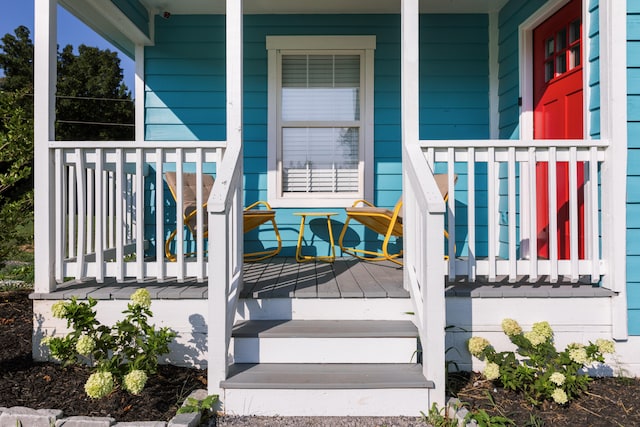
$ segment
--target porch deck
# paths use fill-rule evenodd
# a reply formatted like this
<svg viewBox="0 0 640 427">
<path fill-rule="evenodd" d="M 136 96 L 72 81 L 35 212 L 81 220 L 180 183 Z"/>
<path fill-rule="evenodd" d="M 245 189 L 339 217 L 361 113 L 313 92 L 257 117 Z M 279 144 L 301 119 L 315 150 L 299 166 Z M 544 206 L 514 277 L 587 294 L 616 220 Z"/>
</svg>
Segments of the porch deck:
<svg viewBox="0 0 640 427">
<path fill-rule="evenodd" d="M 244 283 L 241 297 L 258 299 L 269 298 L 409 298 L 409 294 L 402 286 L 403 274 L 402 268 L 392 263 L 380 262 L 376 263 L 359 261 L 352 258 L 338 259 L 333 263 L 317 262 L 298 263 L 294 258 L 272 258 L 271 260 L 244 264 Z M 135 278 L 131 278 L 119 284 L 113 279 L 106 279 L 104 283 L 99 283 L 94 280 L 80 281 L 75 280 L 59 285 L 55 291 L 50 293 L 33 293 L 31 299 L 46 299 L 50 300 L 67 299 L 73 296 L 82 299 L 89 297 L 99 300 L 126 299 L 138 288 L 143 286 L 148 289 L 153 299 L 208 299 L 208 281 L 199 282 L 194 278 L 179 282 L 174 279 L 161 282 L 151 278 L 139 283 Z"/>
</svg>

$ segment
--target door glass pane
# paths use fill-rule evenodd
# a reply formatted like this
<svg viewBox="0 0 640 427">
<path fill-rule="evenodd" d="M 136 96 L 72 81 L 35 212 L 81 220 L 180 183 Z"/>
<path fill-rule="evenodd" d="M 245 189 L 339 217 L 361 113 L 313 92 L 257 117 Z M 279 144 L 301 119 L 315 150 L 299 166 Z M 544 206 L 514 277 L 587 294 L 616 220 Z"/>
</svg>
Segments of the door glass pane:
<svg viewBox="0 0 640 427">
<path fill-rule="evenodd" d="M 570 49 L 570 69 L 572 69 L 580 65 L 581 63 L 581 54 L 580 45 L 577 46 Z"/>
<path fill-rule="evenodd" d="M 545 51 L 545 58 L 548 58 L 553 55 L 555 51 L 554 44 L 554 40 L 553 38 L 549 38 L 546 42 Z"/>
<path fill-rule="evenodd" d="M 545 63 L 545 82 L 547 82 L 551 80 L 554 76 L 554 65 L 553 61 L 549 61 Z"/>
<path fill-rule="evenodd" d="M 567 45 L 566 43 L 567 33 L 566 29 L 562 29 L 557 33 L 556 40 L 556 52 L 559 52 L 565 49 L 566 49 Z"/>
<path fill-rule="evenodd" d="M 359 121 L 360 107 L 360 55 L 283 55 L 282 60 L 282 120 L 287 121 Z"/>
<path fill-rule="evenodd" d="M 563 52 L 556 57 L 556 76 L 561 74 L 567 71 L 566 56 L 566 52 Z"/>
<path fill-rule="evenodd" d="M 580 28 L 581 22 L 580 20 L 576 20 L 571 23 L 569 29 L 569 42 L 570 44 L 575 42 L 579 40 L 580 38 Z"/>
</svg>

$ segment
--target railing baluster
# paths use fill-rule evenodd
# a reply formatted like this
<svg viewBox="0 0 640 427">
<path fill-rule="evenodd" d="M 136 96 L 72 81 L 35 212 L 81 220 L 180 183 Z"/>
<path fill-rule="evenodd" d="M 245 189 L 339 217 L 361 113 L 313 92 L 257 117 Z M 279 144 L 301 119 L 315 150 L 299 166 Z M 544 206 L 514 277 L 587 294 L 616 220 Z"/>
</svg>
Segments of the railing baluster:
<svg viewBox="0 0 640 427">
<path fill-rule="evenodd" d="M 496 281 L 496 246 L 497 238 L 496 209 L 497 203 L 496 184 L 495 151 L 494 147 L 488 147 L 488 154 L 487 164 L 488 174 L 488 258 L 488 275 L 489 281 Z"/>
<path fill-rule="evenodd" d="M 576 147 L 570 147 L 569 152 L 570 157 L 569 164 L 569 214 L 570 236 L 570 255 L 571 283 L 578 283 L 578 265 L 579 261 L 578 244 L 578 200 L 577 171 L 577 151 Z"/>
<path fill-rule="evenodd" d="M 87 238 L 86 245 L 88 254 L 94 252 L 94 197 L 95 191 L 94 184 L 95 169 L 88 168 L 86 169 L 87 193 L 87 199 L 86 203 L 87 207 L 87 232 L 86 234 Z"/>
<path fill-rule="evenodd" d="M 65 246 L 66 234 L 65 232 L 67 219 L 65 212 L 66 205 L 65 200 L 66 196 L 65 187 L 65 176 L 67 172 L 62 149 L 56 149 L 54 155 L 56 164 L 55 167 L 55 192 L 55 237 L 56 241 L 55 248 L 55 280 L 60 283 L 64 278 L 64 272 Z"/>
<path fill-rule="evenodd" d="M 468 204 L 467 208 L 468 216 L 468 230 L 467 234 L 468 238 L 468 251 L 467 274 L 470 282 L 475 282 L 476 276 L 476 217 L 475 213 L 476 209 L 475 192 L 475 151 L 474 147 L 470 147 L 467 149 L 468 155 L 467 175 L 468 183 Z"/>
<path fill-rule="evenodd" d="M 78 204 L 77 202 L 77 218 L 78 223 L 77 230 L 77 237 L 76 272 L 75 276 L 79 281 L 84 275 L 85 259 L 86 247 L 85 249 L 86 219 L 86 205 L 87 201 L 86 182 L 84 178 L 86 176 L 85 167 L 84 151 L 78 148 L 75 150 L 76 166 Z"/>
<path fill-rule="evenodd" d="M 176 191 L 177 195 L 176 206 L 176 222 L 177 226 L 176 245 L 176 254 L 177 276 L 178 282 L 184 282 L 184 269 L 185 259 L 184 255 L 185 245 L 184 220 L 183 213 L 183 187 L 183 152 L 181 148 L 177 148 L 175 151 L 176 157 Z"/>
<path fill-rule="evenodd" d="M 156 276 L 158 281 L 164 281 L 165 277 L 165 264 L 164 241 L 164 191 L 163 170 L 164 152 L 162 148 L 156 148 L 156 171 L 155 190 L 156 196 L 155 205 L 156 219 L 155 217 L 156 227 Z"/>
<path fill-rule="evenodd" d="M 113 172 L 107 172 L 108 178 L 107 184 L 108 186 L 108 202 L 107 206 L 108 210 L 108 247 L 113 248 L 115 244 L 115 229 L 114 229 L 116 220 L 115 219 L 115 180 Z"/>
<path fill-rule="evenodd" d="M 97 147 L 96 152 L 96 169 L 95 173 L 96 181 L 95 186 L 102 194 L 95 198 L 96 208 L 95 207 L 96 216 L 96 240 L 95 249 L 96 279 L 98 283 L 103 283 L 105 275 L 104 256 L 106 223 L 107 219 L 105 213 L 105 181 L 103 149 Z"/>
<path fill-rule="evenodd" d="M 516 172 L 515 147 L 512 146 L 508 148 L 507 178 L 508 182 L 508 240 L 509 272 L 509 283 L 515 283 L 517 278 L 516 239 Z"/>
<path fill-rule="evenodd" d="M 136 150 L 135 195 L 135 216 L 136 228 L 135 232 L 136 250 L 136 277 L 139 282 L 143 280 L 148 272 L 145 271 L 144 252 L 144 211 L 145 207 L 144 202 L 144 176 L 143 172 L 144 160 L 144 153 L 141 148 L 137 148 Z"/>
<path fill-rule="evenodd" d="M 119 283 L 124 281 L 124 229 L 126 225 L 124 216 L 123 207 L 125 200 L 124 178 L 123 151 L 121 148 L 116 148 L 116 160 L 115 189 L 116 193 L 115 197 L 116 201 L 115 224 L 116 244 L 115 248 L 116 258 L 116 279 Z"/>
<path fill-rule="evenodd" d="M 556 146 L 549 147 L 548 176 L 548 210 L 549 222 L 548 226 L 549 234 L 548 242 L 549 248 L 550 276 L 550 281 L 555 284 L 558 280 L 558 239 L 557 235 L 558 231 L 557 222 L 558 213 L 557 208 L 557 163 Z"/>
<path fill-rule="evenodd" d="M 455 251 L 456 247 L 456 236 L 455 205 L 455 150 L 451 147 L 447 150 L 448 164 L 448 204 L 447 208 L 448 218 L 448 232 L 449 236 L 448 243 L 449 265 L 449 281 L 455 281 L 457 273 L 456 268 L 456 255 Z"/>
<path fill-rule="evenodd" d="M 70 165 L 67 180 L 67 203 L 68 201 L 67 212 L 68 224 L 67 229 L 68 257 L 72 258 L 77 256 L 76 247 L 76 196 L 77 198 L 76 189 L 76 179 L 77 159 L 74 157 L 74 163 Z"/>
<path fill-rule="evenodd" d="M 529 196 L 530 200 L 529 207 L 529 224 L 530 228 L 529 249 L 530 265 L 529 280 L 532 284 L 538 280 L 538 247 L 537 224 L 537 168 L 536 149 L 533 147 L 529 147 L 528 153 L 529 181 Z"/>
<path fill-rule="evenodd" d="M 197 232 L 196 241 L 196 273 L 197 281 L 200 282 L 204 281 L 204 231 L 205 211 L 203 207 L 204 202 L 204 198 L 209 196 L 203 194 L 202 189 L 203 175 L 203 154 L 201 148 L 196 148 L 196 175 L 197 179 L 196 190 L 196 201 L 197 213 L 196 218 L 197 222 L 196 227 Z"/>
<path fill-rule="evenodd" d="M 591 261 L 591 283 L 598 283 L 600 280 L 600 262 L 599 239 L 599 230 L 598 193 L 599 189 L 598 180 L 598 164 L 597 160 L 598 152 L 596 147 L 591 147 L 590 152 L 588 179 L 588 185 L 589 203 L 588 205 L 589 211 L 584 214 L 589 218 L 588 224 L 590 225 L 588 235 L 588 240 L 590 249 L 589 254 Z M 584 193 L 587 194 L 586 188 Z"/>
</svg>

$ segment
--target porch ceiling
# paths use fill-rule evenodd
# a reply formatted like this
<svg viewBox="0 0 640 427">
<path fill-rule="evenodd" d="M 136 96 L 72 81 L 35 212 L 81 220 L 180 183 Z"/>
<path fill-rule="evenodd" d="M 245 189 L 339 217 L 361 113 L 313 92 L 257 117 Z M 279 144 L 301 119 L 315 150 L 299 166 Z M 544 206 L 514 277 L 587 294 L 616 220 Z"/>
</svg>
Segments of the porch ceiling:
<svg viewBox="0 0 640 427">
<path fill-rule="evenodd" d="M 400 0 L 322 0 L 318 1 L 284 0 L 244 0 L 244 13 L 249 14 L 256 14 L 279 13 L 287 14 L 298 13 L 302 14 L 323 13 L 400 13 Z M 486 13 L 499 10 L 508 0 L 420 0 L 420 12 L 441 13 Z M 203 14 L 210 13 L 217 14 L 224 13 L 225 0 L 183 0 L 179 2 L 173 2 L 169 7 L 166 0 L 142 0 L 148 7 L 160 11 L 167 11 L 173 14 Z"/>
</svg>

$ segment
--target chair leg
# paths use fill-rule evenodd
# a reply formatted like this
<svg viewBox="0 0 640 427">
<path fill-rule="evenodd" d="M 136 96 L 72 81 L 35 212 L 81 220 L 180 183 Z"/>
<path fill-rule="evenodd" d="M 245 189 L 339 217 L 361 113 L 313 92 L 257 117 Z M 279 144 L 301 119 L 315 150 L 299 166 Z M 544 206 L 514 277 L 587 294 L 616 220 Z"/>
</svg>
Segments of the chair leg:
<svg viewBox="0 0 640 427">
<path fill-rule="evenodd" d="M 277 241 L 277 248 L 270 250 L 247 253 L 244 254 L 244 262 L 255 262 L 267 259 L 268 258 L 276 256 L 281 250 L 282 246 L 282 242 L 280 234 L 276 223 L 274 218 L 269 221 L 271 221 Z"/>
<path fill-rule="evenodd" d="M 388 243 L 391 237 L 391 234 L 386 235 L 382 247 L 382 253 L 363 249 L 359 249 L 351 247 L 345 247 L 343 241 L 345 235 L 351 218 L 347 217 L 339 237 L 338 242 L 341 251 L 359 259 L 367 261 L 381 261 L 388 260 L 400 265 L 404 264 L 396 259 L 401 256 L 403 252 L 402 250 L 397 253 L 389 254 L 388 249 Z"/>
</svg>

